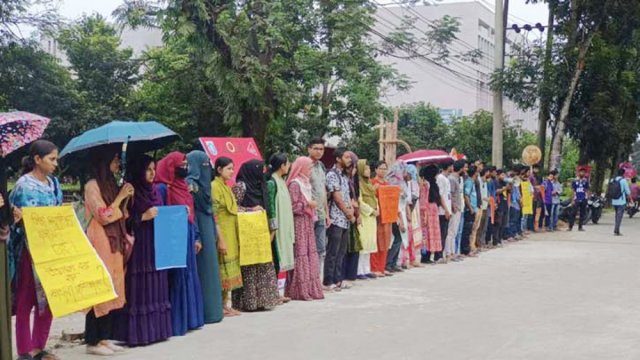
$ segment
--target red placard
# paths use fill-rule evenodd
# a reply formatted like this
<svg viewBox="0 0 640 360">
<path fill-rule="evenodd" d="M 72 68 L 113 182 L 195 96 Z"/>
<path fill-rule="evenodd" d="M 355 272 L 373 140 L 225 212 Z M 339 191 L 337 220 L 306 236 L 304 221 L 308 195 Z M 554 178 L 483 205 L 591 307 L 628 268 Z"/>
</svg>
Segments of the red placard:
<svg viewBox="0 0 640 360">
<path fill-rule="evenodd" d="M 262 156 L 253 138 L 225 138 L 203 137 L 199 139 L 204 150 L 214 165 L 217 158 L 225 156 L 232 159 L 234 163 L 235 175 L 239 171 L 240 167 L 246 162 L 254 159 L 263 160 Z"/>
</svg>

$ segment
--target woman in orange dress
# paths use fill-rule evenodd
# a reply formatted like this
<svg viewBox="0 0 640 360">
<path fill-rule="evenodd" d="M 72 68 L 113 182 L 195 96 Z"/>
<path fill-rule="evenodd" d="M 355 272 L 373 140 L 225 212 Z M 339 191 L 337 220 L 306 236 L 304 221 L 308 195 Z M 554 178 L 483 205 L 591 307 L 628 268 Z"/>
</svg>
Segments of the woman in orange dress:
<svg viewBox="0 0 640 360">
<path fill-rule="evenodd" d="M 112 319 L 113 311 L 123 308 L 126 302 L 125 296 L 124 273 L 125 253 L 131 248 L 132 240 L 126 231 L 125 221 L 128 216 L 126 209 L 128 202 L 134 193 L 133 185 L 126 183 L 120 188 L 116 181 L 115 175 L 119 169 L 119 156 L 117 146 L 92 150 L 93 177 L 85 186 L 84 194 L 86 213 L 86 218 L 91 220 L 87 229 L 87 236 L 110 273 L 117 296 L 116 299 L 94 306 L 86 316 L 85 333 L 88 354 L 107 356 L 125 350 L 110 341 L 112 337 Z"/>
<path fill-rule="evenodd" d="M 378 277 L 391 276 L 393 275 L 385 270 L 387 260 L 387 256 L 391 241 L 392 229 L 391 224 L 382 224 L 380 216 L 377 217 L 377 252 L 371 254 L 371 270 L 374 275 Z M 385 186 L 388 185 L 385 178 L 388 168 L 387 164 L 383 161 L 381 161 L 376 164 L 375 173 L 376 171 L 376 177 L 370 180 L 376 190 L 381 186 Z"/>
</svg>

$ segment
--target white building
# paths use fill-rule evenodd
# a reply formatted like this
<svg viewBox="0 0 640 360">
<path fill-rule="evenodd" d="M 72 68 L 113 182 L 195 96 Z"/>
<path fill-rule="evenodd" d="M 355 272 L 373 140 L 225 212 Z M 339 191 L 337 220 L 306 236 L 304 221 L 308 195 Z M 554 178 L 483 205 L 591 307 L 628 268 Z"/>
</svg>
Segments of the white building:
<svg viewBox="0 0 640 360">
<path fill-rule="evenodd" d="M 484 4 L 473 1 L 424 6 L 402 7 L 391 5 L 380 8 L 376 14 L 377 21 L 376 30 L 386 35 L 393 31 L 394 27 L 400 24 L 405 15 L 416 19 L 414 27 L 409 29 L 418 36 L 419 30 L 428 30 L 429 22 L 441 18 L 446 15 L 457 18 L 461 24 L 458 39 L 452 44 L 451 55 L 463 53 L 476 49 L 481 51 L 482 57 L 477 65 L 454 58 L 447 64 L 442 65 L 456 73 L 450 72 L 442 67 L 419 58 L 408 60 L 388 56 L 383 58 L 384 63 L 393 64 L 399 72 L 406 75 L 412 83 L 412 88 L 406 92 L 395 92 L 386 95 L 383 101 L 391 106 L 424 101 L 441 109 L 441 113 L 446 120 L 462 115 L 468 115 L 480 109 L 492 111 L 493 96 L 489 86 L 490 78 L 494 68 L 494 12 Z M 510 101 L 504 98 L 504 115 L 512 123 L 519 123 L 527 130 L 537 131 L 537 112 L 522 112 Z M 507 31 L 507 54 L 509 54 L 509 44 L 517 39 L 513 31 Z M 399 50 L 397 55 L 407 55 L 405 51 Z"/>
</svg>

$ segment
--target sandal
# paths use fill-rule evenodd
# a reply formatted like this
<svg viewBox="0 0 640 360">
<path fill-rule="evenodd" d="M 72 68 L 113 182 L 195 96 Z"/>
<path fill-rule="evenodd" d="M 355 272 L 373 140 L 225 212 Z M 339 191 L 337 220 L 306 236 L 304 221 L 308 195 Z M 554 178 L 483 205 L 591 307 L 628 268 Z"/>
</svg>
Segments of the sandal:
<svg viewBox="0 0 640 360">
<path fill-rule="evenodd" d="M 60 360 L 58 357 L 53 354 L 49 353 L 48 352 L 44 350 L 32 357 L 33 360 Z"/>
</svg>

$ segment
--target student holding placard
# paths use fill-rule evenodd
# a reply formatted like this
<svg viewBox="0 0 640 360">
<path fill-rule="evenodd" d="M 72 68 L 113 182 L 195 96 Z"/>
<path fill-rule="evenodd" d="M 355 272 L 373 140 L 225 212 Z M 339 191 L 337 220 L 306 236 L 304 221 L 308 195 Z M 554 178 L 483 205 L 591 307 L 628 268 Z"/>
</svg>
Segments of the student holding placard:
<svg viewBox="0 0 640 360">
<path fill-rule="evenodd" d="M 130 215 L 129 222 L 131 232 L 135 239 L 130 259 L 127 263 L 127 270 L 125 278 L 125 288 L 127 302 L 124 309 L 116 314 L 114 321 L 114 331 L 115 339 L 125 342 L 128 346 L 136 346 L 145 345 L 165 340 L 172 335 L 171 313 L 170 308 L 168 270 L 156 270 L 155 264 L 154 227 L 154 220 L 158 214 L 158 207 L 162 205 L 162 200 L 153 186 L 156 167 L 155 161 L 149 156 L 145 155 L 129 163 L 127 171 L 128 181 L 134 186 L 135 194 L 129 208 Z"/>
<path fill-rule="evenodd" d="M 158 162 L 156 180 L 156 188 L 162 199 L 164 205 L 175 206 L 187 206 L 188 214 L 187 261 L 186 268 L 174 268 L 169 271 L 169 280 L 173 336 L 183 336 L 190 330 L 198 329 L 204 325 L 204 307 L 201 286 L 198 272 L 196 256 L 202 248 L 202 244 L 199 238 L 199 232 L 195 217 L 194 202 L 187 183 L 188 169 L 186 155 L 179 152 L 172 152 Z"/>
<path fill-rule="evenodd" d="M 231 159 L 226 157 L 219 157 L 214 164 L 216 177 L 212 183 L 213 201 L 213 211 L 217 227 L 219 258 L 219 267 L 221 279 L 223 295 L 223 306 L 224 316 L 237 316 L 241 313 L 229 306 L 230 297 L 230 293 L 234 290 L 241 288 L 243 284 L 240 267 L 238 233 L 237 220 L 238 208 L 237 203 L 231 188 L 227 183 L 233 178 L 234 170 L 234 165 Z"/>
<path fill-rule="evenodd" d="M 97 355 L 112 355 L 125 349 L 109 341 L 113 338 L 113 319 L 114 311 L 123 308 L 126 302 L 124 261 L 126 252 L 130 250 L 132 239 L 127 233 L 126 222 L 128 215 L 126 204 L 134 194 L 134 187 L 127 182 L 120 188 L 117 183 L 115 176 L 120 169 L 119 146 L 107 146 L 93 149 L 90 154 L 91 162 L 93 164 L 91 180 L 85 185 L 84 199 L 85 203 L 86 218 L 90 219 L 86 234 L 111 275 L 117 298 L 108 302 L 96 305 L 86 316 L 85 333 L 85 340 L 87 344 L 87 353 Z"/>
<path fill-rule="evenodd" d="M 277 278 L 273 262 L 250 264 L 241 266 L 241 272 L 244 287 L 233 292 L 233 304 L 235 308 L 246 311 L 271 310 L 280 303 L 277 287 Z M 233 188 L 233 192 L 239 205 L 239 212 L 258 211 L 264 211 L 267 207 L 268 196 L 263 162 L 259 160 L 250 160 L 241 166 Z"/>
<path fill-rule="evenodd" d="M 31 256 L 28 248 L 24 228 L 20 222 L 12 227 L 11 238 L 9 245 L 10 261 L 14 299 L 16 320 L 16 342 L 19 359 L 31 359 L 56 360 L 56 356 L 45 351 L 52 321 L 52 315 L 42 286 L 34 271 Z M 9 198 L 10 202 L 15 208 L 57 206 L 62 205 L 63 197 L 58 179 L 52 176 L 57 167 L 58 149 L 53 143 L 45 140 L 38 140 L 31 145 L 28 156 L 23 159 L 23 174 L 17 182 Z M 31 325 L 31 312 L 35 308 L 34 312 L 33 329 Z"/>
</svg>

